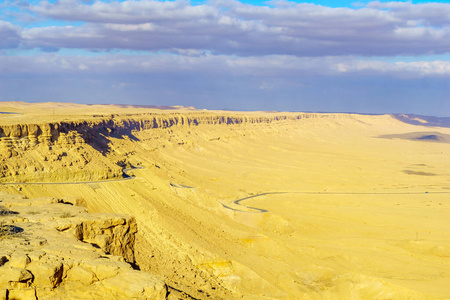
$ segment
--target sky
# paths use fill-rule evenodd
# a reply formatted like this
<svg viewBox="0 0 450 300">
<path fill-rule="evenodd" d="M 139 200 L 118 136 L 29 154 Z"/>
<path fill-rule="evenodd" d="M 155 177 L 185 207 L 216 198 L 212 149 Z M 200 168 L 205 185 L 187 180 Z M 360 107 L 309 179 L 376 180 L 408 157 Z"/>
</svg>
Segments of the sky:
<svg viewBox="0 0 450 300">
<path fill-rule="evenodd" d="M 0 0 L 0 101 L 65 102 L 96 104 L 179 105 L 210 109 L 282 111 L 356 112 L 363 113 L 407 113 L 442 116 L 450 116 L 450 1 L 316 1 L 196 0 L 192 1 L 114 0 Z"/>
</svg>

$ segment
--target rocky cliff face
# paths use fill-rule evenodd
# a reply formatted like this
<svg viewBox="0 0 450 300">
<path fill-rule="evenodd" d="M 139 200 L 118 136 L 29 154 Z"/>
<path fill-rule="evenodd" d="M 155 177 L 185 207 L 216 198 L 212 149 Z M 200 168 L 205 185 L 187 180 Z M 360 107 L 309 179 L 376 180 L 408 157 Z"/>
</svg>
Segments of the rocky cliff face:
<svg viewBox="0 0 450 300">
<path fill-rule="evenodd" d="M 84 120 L 62 121 L 37 124 L 31 122 L 27 124 L 0 124 L 0 182 L 31 182 L 48 181 L 52 182 L 101 180 L 122 177 L 122 169 L 119 165 L 126 160 L 126 155 L 110 150 L 110 138 L 122 139 L 138 140 L 133 133 L 139 131 L 154 129 L 164 129 L 176 126 L 189 127 L 207 125 L 232 125 L 261 123 L 268 124 L 289 120 L 294 121 L 310 118 L 334 118 L 343 116 L 328 114 L 268 114 L 267 116 L 224 113 L 195 112 L 191 113 L 137 114 L 129 115 L 87 116 Z"/>
<path fill-rule="evenodd" d="M 88 214 L 83 207 L 67 205 L 68 201 L 49 197 L 29 199 L 19 195 L 0 194 L 1 247 L 0 252 L 0 299 L 141 299 L 166 299 L 167 287 L 161 278 L 151 274 L 134 270 L 129 263 L 134 263 L 134 238 L 137 231 L 135 219 L 125 215 L 103 214 Z"/>
<path fill-rule="evenodd" d="M 1 126 L 0 131 L 0 181 L 6 182 L 49 181 L 72 181 L 97 180 L 121 177 L 122 173 L 121 168 L 114 163 L 104 157 L 103 153 L 93 146 L 106 147 L 107 141 L 100 139 L 97 144 L 90 145 L 86 143 L 86 139 L 78 131 L 63 127 L 59 124 L 22 124 L 15 125 Z"/>
<path fill-rule="evenodd" d="M 311 118 L 338 118 L 343 116 L 332 114 L 319 114 L 309 113 L 287 114 L 275 114 L 272 116 L 264 116 L 235 114 L 201 113 L 197 112 L 189 114 L 174 113 L 156 114 L 148 114 L 99 116 L 87 117 L 85 121 L 69 121 L 55 122 L 40 124 L 28 124 L 0 125 L 0 143 L 3 147 L 18 148 L 32 147 L 38 144 L 42 143 L 50 146 L 55 144 L 76 145 L 87 143 L 93 143 L 98 135 L 109 136 L 120 136 L 125 134 L 129 134 L 133 131 L 178 126 L 215 125 L 223 124 L 230 125 L 256 123 L 271 123 L 286 120 L 295 120 Z"/>
</svg>

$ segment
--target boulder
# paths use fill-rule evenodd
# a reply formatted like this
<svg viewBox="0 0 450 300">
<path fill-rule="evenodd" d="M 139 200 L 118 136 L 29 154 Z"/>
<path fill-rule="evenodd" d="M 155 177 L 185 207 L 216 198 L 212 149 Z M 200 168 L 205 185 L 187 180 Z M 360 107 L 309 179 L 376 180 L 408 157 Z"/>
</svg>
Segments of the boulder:
<svg viewBox="0 0 450 300">
<path fill-rule="evenodd" d="M 24 253 L 12 253 L 11 257 L 10 257 L 8 262 L 7 265 L 13 267 L 21 268 L 25 269 L 26 267 L 31 261 L 30 257 L 28 257 L 28 255 Z"/>
<path fill-rule="evenodd" d="M 28 288 L 24 289 L 12 289 L 8 290 L 8 300 L 37 300 L 36 294 L 36 290 L 33 288 Z"/>
<path fill-rule="evenodd" d="M 37 262 L 32 262 L 28 265 L 28 269 L 34 276 L 34 283 L 36 286 L 54 288 L 61 283 L 63 272 L 63 266 L 62 262 L 58 261 L 46 263 L 42 263 L 39 261 Z"/>
<path fill-rule="evenodd" d="M 84 284 L 85 285 L 89 285 L 98 280 L 93 272 L 84 268 L 80 266 L 76 266 L 68 270 L 66 279 L 64 280 L 73 281 L 78 281 Z"/>
<path fill-rule="evenodd" d="M 98 284 L 111 293 L 112 293 L 115 299 L 147 299 L 158 300 L 166 299 L 167 293 L 167 287 L 164 282 L 159 277 L 133 270 L 123 271 L 116 276 L 103 280 Z"/>
<path fill-rule="evenodd" d="M 0 288 L 4 289 L 11 288 L 26 287 L 30 286 L 30 285 L 33 280 L 33 275 L 27 270 L 23 268 L 11 267 L 5 265 L 5 266 L 0 267 Z"/>
</svg>

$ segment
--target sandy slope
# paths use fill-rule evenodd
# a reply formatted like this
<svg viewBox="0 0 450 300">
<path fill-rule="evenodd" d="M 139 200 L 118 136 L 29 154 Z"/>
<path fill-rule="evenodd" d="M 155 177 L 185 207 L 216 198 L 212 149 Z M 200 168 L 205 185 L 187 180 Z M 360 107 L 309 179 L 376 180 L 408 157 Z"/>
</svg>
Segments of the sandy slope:
<svg viewBox="0 0 450 300">
<path fill-rule="evenodd" d="M 30 197 L 45 196 L 82 196 L 87 200 L 90 211 L 126 213 L 136 217 L 139 228 L 137 260 L 141 267 L 165 276 L 168 284 L 197 298 L 227 299 L 243 297 L 247 299 L 439 299 L 450 296 L 450 146 L 445 141 L 410 139 L 408 133 L 427 132 L 450 134 L 449 128 L 429 128 L 405 124 L 389 116 L 334 115 L 326 118 L 315 118 L 259 124 L 178 126 L 133 132 L 135 139 L 109 138 L 110 152 L 105 156 L 116 158 L 125 152 L 127 163 L 145 167 L 131 171 L 137 178 L 127 181 L 64 185 L 53 184 L 0 186 L 1 191 L 13 192 L 18 190 Z M 251 198 L 235 205 L 234 200 L 267 192 L 287 192 Z M 83 115 L 79 107 L 67 108 L 65 114 Z M 266 209 L 268 213 L 258 213 L 242 205 Z M 404 138 L 382 136 L 401 134 Z"/>
</svg>

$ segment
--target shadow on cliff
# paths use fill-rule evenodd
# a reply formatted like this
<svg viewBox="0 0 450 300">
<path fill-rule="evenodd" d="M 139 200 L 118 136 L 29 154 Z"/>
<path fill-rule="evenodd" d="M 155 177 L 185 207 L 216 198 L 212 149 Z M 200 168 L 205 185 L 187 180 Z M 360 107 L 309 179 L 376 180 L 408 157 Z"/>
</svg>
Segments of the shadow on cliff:
<svg viewBox="0 0 450 300">
<path fill-rule="evenodd" d="M 103 130 L 95 131 L 93 135 L 89 135 L 88 137 L 83 137 L 86 143 L 93 147 L 96 150 L 105 155 L 110 152 L 110 148 L 111 138 L 127 140 L 136 141 L 140 141 L 136 136 L 132 134 L 131 130 L 127 130 L 122 128 L 120 130 L 110 129 L 108 128 Z"/>
<path fill-rule="evenodd" d="M 50 138 L 50 142 L 53 143 L 61 139 L 61 133 L 66 134 L 75 131 L 81 137 L 86 144 L 88 144 L 105 156 L 110 150 L 111 137 L 112 138 L 135 141 L 139 141 L 139 139 L 131 132 L 137 128 L 127 126 L 117 127 L 113 122 L 109 122 L 92 126 L 91 124 L 85 122 L 81 124 L 66 123 L 52 124 L 50 131 L 51 133 Z M 38 127 L 38 135 L 42 130 Z"/>
</svg>

